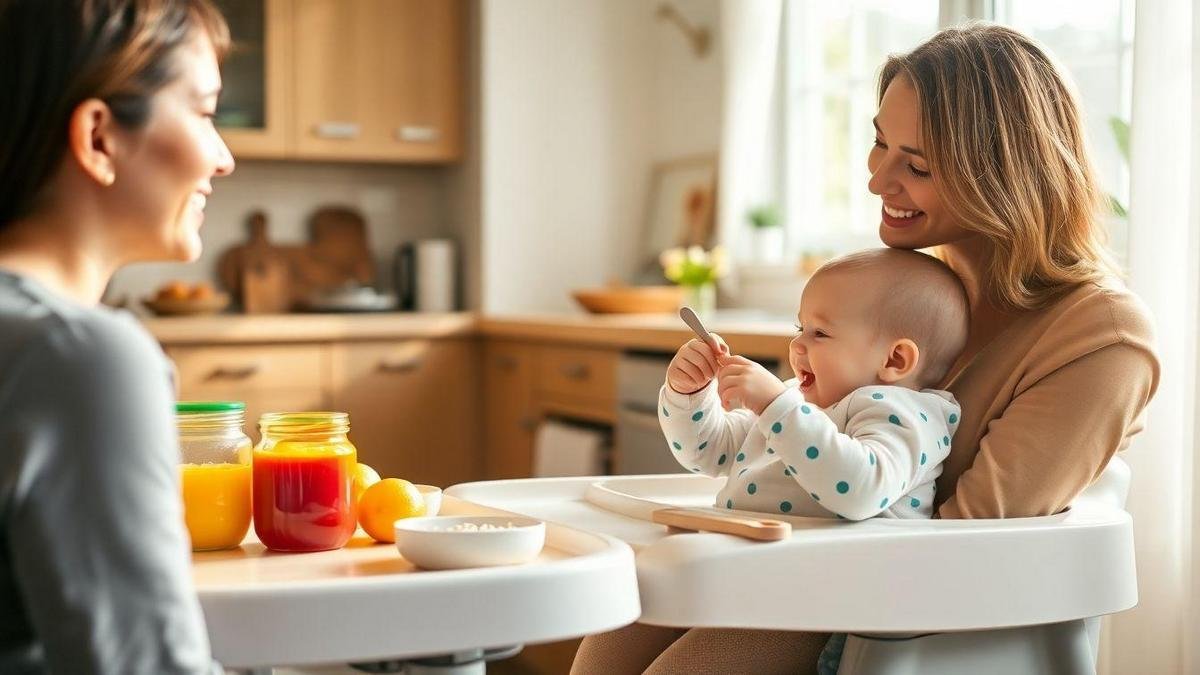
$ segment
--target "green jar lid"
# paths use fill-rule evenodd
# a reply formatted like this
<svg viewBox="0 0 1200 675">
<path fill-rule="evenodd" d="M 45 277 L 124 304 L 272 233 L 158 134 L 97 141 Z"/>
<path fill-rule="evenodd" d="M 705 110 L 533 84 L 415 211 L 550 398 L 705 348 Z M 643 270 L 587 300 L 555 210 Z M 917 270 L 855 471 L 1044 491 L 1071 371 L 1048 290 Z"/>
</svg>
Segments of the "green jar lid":
<svg viewBox="0 0 1200 675">
<path fill-rule="evenodd" d="M 176 414 L 201 413 L 212 413 L 223 412 L 242 411 L 246 408 L 244 402 L 232 401 L 185 401 L 176 403 Z"/>
</svg>

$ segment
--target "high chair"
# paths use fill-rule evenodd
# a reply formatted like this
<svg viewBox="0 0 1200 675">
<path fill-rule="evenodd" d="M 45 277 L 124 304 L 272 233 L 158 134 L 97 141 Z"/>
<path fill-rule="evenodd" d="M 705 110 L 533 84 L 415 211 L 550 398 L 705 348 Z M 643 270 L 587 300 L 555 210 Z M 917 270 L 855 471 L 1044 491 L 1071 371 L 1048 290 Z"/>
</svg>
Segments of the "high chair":
<svg viewBox="0 0 1200 675">
<path fill-rule="evenodd" d="M 649 521 L 651 512 L 666 505 L 730 512 L 710 507 L 723 479 L 684 475 L 516 480 L 463 484 L 447 491 L 460 499 L 616 537 L 634 548 L 643 623 L 681 627 L 730 627 L 849 633 L 839 675 L 1094 673 L 1101 616 L 1132 608 L 1137 601 L 1131 518 L 1123 509 L 1131 474 L 1122 459 L 1114 458 L 1097 483 L 1086 490 L 1067 511 L 1053 516 L 997 520 L 902 520 L 877 518 L 859 522 L 771 516 L 792 523 L 791 538 L 766 544 L 714 533 L 673 534 Z"/>
</svg>

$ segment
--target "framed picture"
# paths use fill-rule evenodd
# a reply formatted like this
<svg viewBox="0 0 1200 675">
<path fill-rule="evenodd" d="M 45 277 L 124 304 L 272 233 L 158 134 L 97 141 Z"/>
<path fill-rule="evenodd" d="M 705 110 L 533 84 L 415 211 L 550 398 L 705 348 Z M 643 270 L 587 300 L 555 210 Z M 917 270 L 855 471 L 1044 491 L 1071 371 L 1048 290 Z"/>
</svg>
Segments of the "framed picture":
<svg viewBox="0 0 1200 675">
<path fill-rule="evenodd" d="M 643 253 L 649 263 L 657 264 L 659 254 L 668 248 L 698 245 L 708 249 L 713 244 L 716 197 L 717 160 L 712 154 L 678 159 L 656 164 L 653 168 L 645 226 Z"/>
</svg>

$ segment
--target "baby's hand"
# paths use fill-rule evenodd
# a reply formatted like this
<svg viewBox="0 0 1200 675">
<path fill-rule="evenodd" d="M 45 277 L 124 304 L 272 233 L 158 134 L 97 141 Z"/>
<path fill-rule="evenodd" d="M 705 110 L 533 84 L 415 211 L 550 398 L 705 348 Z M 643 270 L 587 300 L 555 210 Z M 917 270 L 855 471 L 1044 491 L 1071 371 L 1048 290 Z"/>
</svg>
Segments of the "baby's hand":
<svg viewBox="0 0 1200 675">
<path fill-rule="evenodd" d="M 670 363 L 667 372 L 667 384 L 676 392 L 682 394 L 693 394 L 706 387 L 716 374 L 719 367 L 718 356 L 729 354 L 729 349 L 725 342 L 715 333 L 710 333 L 716 342 L 720 351 L 716 352 L 709 344 L 697 339 L 692 339 L 681 347 Z"/>
<path fill-rule="evenodd" d="M 719 380 L 718 391 L 723 407 L 727 410 L 737 407 L 745 407 L 758 415 L 787 388 L 782 381 L 759 364 L 743 357 L 734 355 L 727 355 L 719 358 L 720 367 L 718 372 Z"/>
</svg>

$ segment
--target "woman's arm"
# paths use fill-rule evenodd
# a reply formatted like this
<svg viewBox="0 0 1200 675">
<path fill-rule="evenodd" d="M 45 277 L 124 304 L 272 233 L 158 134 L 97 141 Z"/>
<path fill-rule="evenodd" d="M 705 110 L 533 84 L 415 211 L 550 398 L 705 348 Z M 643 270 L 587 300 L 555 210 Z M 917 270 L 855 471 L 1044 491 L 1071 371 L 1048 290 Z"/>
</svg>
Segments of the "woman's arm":
<svg viewBox="0 0 1200 675">
<path fill-rule="evenodd" d="M 1129 430 L 1140 426 L 1140 417 L 1153 392 L 1157 378 L 1157 361 L 1145 347 L 1117 342 L 1079 358 L 1053 371 L 1014 398 L 1001 416 L 990 423 L 971 467 L 959 477 L 953 493 L 937 510 L 941 518 L 1004 518 L 1047 515 L 1060 512 L 1098 477 L 1114 453 L 1125 445 Z"/>
<path fill-rule="evenodd" d="M 212 662 L 205 627 L 190 577 L 189 546 L 183 524 L 178 479 L 178 446 L 168 374 L 157 345 L 135 326 L 107 317 L 72 324 L 41 341 L 25 355 L 20 373 L 10 373 L 20 384 L 12 450 L 23 455 L 8 528 L 14 574 L 50 671 L 78 673 L 185 673 L 220 672 Z"/>
</svg>

